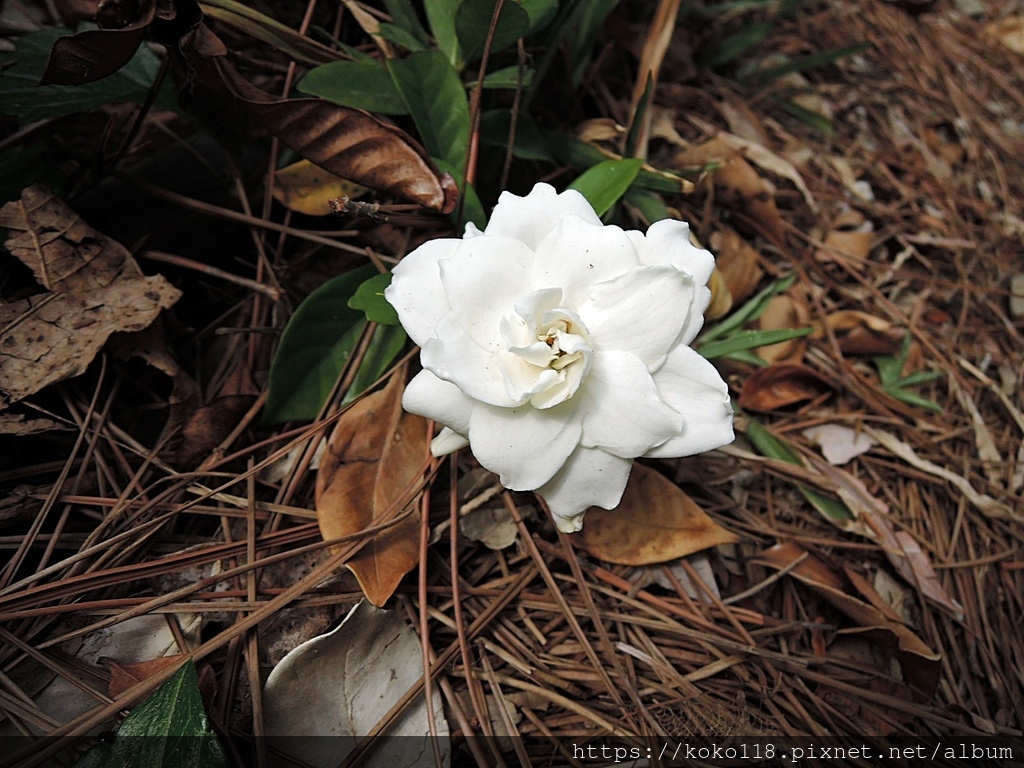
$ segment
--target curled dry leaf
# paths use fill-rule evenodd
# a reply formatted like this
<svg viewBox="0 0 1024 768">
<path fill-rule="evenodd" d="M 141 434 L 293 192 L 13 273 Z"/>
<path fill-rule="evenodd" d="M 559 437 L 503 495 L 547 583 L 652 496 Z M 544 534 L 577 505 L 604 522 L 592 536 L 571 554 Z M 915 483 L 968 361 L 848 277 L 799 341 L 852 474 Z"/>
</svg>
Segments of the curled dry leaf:
<svg viewBox="0 0 1024 768">
<path fill-rule="evenodd" d="M 708 287 L 711 293 L 711 300 L 704 314 L 705 321 L 712 321 L 724 317 L 732 308 L 734 300 L 730 290 L 716 263 L 708 283 Z"/>
<path fill-rule="evenodd" d="M 823 246 L 816 251 L 815 258 L 825 262 L 833 262 L 841 259 L 858 268 L 868 257 L 874 234 L 873 224 L 862 216 L 858 211 L 850 210 L 839 214 L 833 222 L 830 230 L 826 236 Z"/>
<path fill-rule="evenodd" d="M 673 163 L 676 168 L 713 165 L 717 166 L 711 173 L 716 193 L 723 202 L 741 212 L 763 230 L 765 234 L 778 243 L 784 242 L 784 228 L 770 188 L 738 150 L 732 147 L 719 136 L 709 141 L 686 149 L 676 155 Z"/>
<path fill-rule="evenodd" d="M 748 242 L 732 229 L 722 229 L 714 233 L 710 239 L 711 250 L 715 255 L 716 267 L 725 283 L 732 298 L 734 304 L 740 303 L 752 295 L 764 274 L 760 264 L 760 255 Z"/>
<path fill-rule="evenodd" d="M 809 326 L 810 314 L 805 302 L 802 298 L 791 293 L 785 293 L 773 297 L 757 322 L 758 330 L 786 330 Z M 770 363 L 800 363 L 803 359 L 807 344 L 806 337 L 798 337 L 789 340 L 757 348 L 755 351 L 761 358 Z"/>
<path fill-rule="evenodd" d="M 830 383 L 812 369 L 804 365 L 789 363 L 778 363 L 768 367 L 758 369 L 744 382 L 739 399 L 740 408 L 761 412 L 769 411 L 792 404 L 809 401 L 831 392 Z"/>
<path fill-rule="evenodd" d="M 341 416 L 332 433 L 318 471 L 316 486 L 316 507 L 321 533 L 325 540 L 343 537 L 396 521 L 415 494 L 415 482 L 421 471 L 427 451 L 428 422 L 423 418 L 403 411 L 401 400 L 405 380 L 401 370 L 393 375 L 385 388 L 360 399 Z M 393 593 L 401 580 L 418 562 L 419 522 L 411 515 L 382 530 L 369 534 L 366 544 L 347 563 L 371 603 L 381 607 Z"/>
<path fill-rule="evenodd" d="M 822 424 L 803 430 L 802 434 L 806 437 L 819 445 L 826 460 L 834 466 L 841 466 L 846 464 L 854 458 L 870 450 L 877 443 L 869 436 L 842 424 Z"/>
<path fill-rule="evenodd" d="M 850 592 L 855 588 L 846 577 L 835 570 L 824 561 L 793 543 L 785 543 L 769 548 L 758 555 L 754 562 L 776 570 L 789 568 L 788 574 L 805 584 L 854 621 L 860 628 L 852 630 L 840 630 L 845 634 L 865 636 L 882 646 L 895 651 L 908 682 L 929 694 L 936 688 L 941 668 L 941 656 L 936 653 L 906 626 L 878 608 L 853 596 Z"/>
<path fill-rule="evenodd" d="M 872 355 L 893 356 L 899 354 L 905 337 L 905 331 L 894 326 L 891 322 L 858 310 L 844 310 L 829 314 L 823 322 L 817 320 L 813 323 L 815 330 L 811 338 L 824 338 L 826 326 L 835 335 L 837 344 L 843 353 L 854 355 Z"/>
<path fill-rule="evenodd" d="M 332 212 L 331 200 L 343 197 L 355 199 L 363 195 L 367 188 L 332 174 L 308 160 L 301 160 L 276 172 L 274 179 L 275 183 L 272 191 L 273 197 L 290 210 L 309 215 L 325 216 Z"/>
<path fill-rule="evenodd" d="M 610 511 L 595 507 L 588 510 L 582 531 L 572 539 L 594 557 L 614 563 L 637 566 L 669 561 L 718 545 L 739 542 L 739 537 L 718 525 L 679 487 L 649 467 L 635 463 L 620 505 Z"/>
<path fill-rule="evenodd" d="M 55 382 L 82 374 L 110 335 L 118 331 L 139 331 L 154 321 L 162 309 L 172 306 L 181 293 L 160 276 L 145 276 L 129 252 L 117 242 L 95 231 L 51 191 L 38 185 L 24 189 L 20 200 L 7 203 L 0 211 L 0 226 L 10 231 L 6 244 L 9 251 L 33 271 L 46 292 L 0 307 L 0 409 Z"/>
</svg>

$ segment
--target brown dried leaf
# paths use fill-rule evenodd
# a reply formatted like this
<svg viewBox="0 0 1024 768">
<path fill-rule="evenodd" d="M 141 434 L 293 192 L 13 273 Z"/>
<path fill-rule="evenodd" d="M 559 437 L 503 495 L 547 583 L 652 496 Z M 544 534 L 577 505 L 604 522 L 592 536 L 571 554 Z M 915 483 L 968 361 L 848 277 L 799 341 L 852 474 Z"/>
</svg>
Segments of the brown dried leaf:
<svg viewBox="0 0 1024 768">
<path fill-rule="evenodd" d="M 182 38 L 180 47 L 187 63 L 195 105 L 207 116 L 226 128 L 238 129 L 233 123 L 239 118 L 259 123 L 302 156 L 334 175 L 382 192 L 395 195 L 446 213 L 454 210 L 458 195 L 456 184 L 449 174 L 441 174 L 421 146 L 408 134 L 365 111 L 341 106 L 316 98 L 277 99 L 245 80 L 227 59 L 227 50 L 222 41 L 202 23 Z"/>
<path fill-rule="evenodd" d="M 108 658 L 104 659 L 110 673 L 110 681 L 108 687 L 108 697 L 117 698 L 126 690 L 166 668 L 178 664 L 185 656 L 180 653 L 139 662 L 122 664 L 113 659 Z"/>
<path fill-rule="evenodd" d="M 906 626 L 875 607 L 851 595 L 850 591 L 854 588 L 847 578 L 839 573 L 822 560 L 793 543 L 777 544 L 761 553 L 753 561 L 770 568 L 779 569 L 790 568 L 789 574 L 813 590 L 859 625 L 856 630 L 843 630 L 844 634 L 851 634 L 870 638 L 882 646 L 890 648 L 896 652 L 908 682 L 929 693 L 935 689 L 941 669 L 941 656 L 933 651 Z"/>
<path fill-rule="evenodd" d="M 677 154 L 674 159 L 674 165 L 680 168 L 703 166 L 714 163 L 718 166 L 711 172 L 716 193 L 724 203 L 740 211 L 761 227 L 766 234 L 778 243 L 784 242 L 784 231 L 783 224 L 770 189 L 738 150 L 732 147 L 719 136 L 700 145 L 693 146 Z"/>
<path fill-rule="evenodd" d="M 773 330 L 796 329 L 809 325 L 810 313 L 803 299 L 790 293 L 774 296 L 756 323 L 758 330 Z M 803 359 L 807 344 L 806 337 L 798 337 L 790 340 L 757 348 L 755 351 L 761 358 L 770 363 L 800 363 Z"/>
<path fill-rule="evenodd" d="M 397 518 L 411 497 L 404 495 L 420 473 L 427 448 L 427 420 L 402 410 L 401 400 L 405 378 L 397 372 L 385 388 L 360 399 L 340 418 L 333 431 L 318 471 L 316 487 L 316 506 L 321 533 L 325 540 L 347 536 L 387 523 Z M 418 562 L 419 523 L 414 515 L 372 535 L 360 551 L 346 563 L 356 577 L 368 600 L 379 608 L 391 596 L 401 580 Z"/>
<path fill-rule="evenodd" d="M 367 188 L 329 173 L 308 160 L 302 160 L 276 172 L 274 179 L 275 183 L 272 193 L 275 199 L 290 210 L 309 215 L 328 215 L 332 213 L 331 200 L 344 197 L 355 200 L 366 192 Z"/>
<path fill-rule="evenodd" d="M 710 242 L 711 248 L 716 258 L 716 267 L 720 272 L 734 303 L 741 303 L 753 293 L 764 274 L 760 266 L 760 255 L 748 242 L 732 229 L 722 229 L 711 235 Z"/>
<path fill-rule="evenodd" d="M 126 248 L 90 227 L 50 191 L 38 185 L 25 189 L 20 200 L 7 203 L 0 211 L 0 226 L 10 230 L 6 245 L 13 255 L 28 266 L 48 292 L 0 306 L 0 409 L 51 384 L 81 374 L 114 331 L 139 331 L 152 323 L 162 309 L 172 306 L 181 293 L 160 276 L 145 276 Z"/>
<path fill-rule="evenodd" d="M 831 391 L 831 385 L 812 369 L 804 365 L 788 363 L 779 363 L 756 371 L 744 382 L 739 399 L 740 408 L 761 412 L 769 411 L 792 404 L 812 400 Z"/>
<path fill-rule="evenodd" d="M 824 327 L 828 327 L 834 334 L 840 350 L 846 354 L 859 355 L 880 355 L 893 356 L 900 352 L 906 332 L 894 326 L 891 322 L 858 310 L 844 310 L 829 314 L 823 322 L 815 320 L 813 338 L 819 339 L 824 337 Z"/>
<path fill-rule="evenodd" d="M 875 237 L 873 224 L 857 211 L 849 210 L 839 214 L 833 222 L 822 247 L 815 252 L 815 258 L 824 262 L 833 262 L 846 256 L 845 261 L 856 267 L 868 257 L 873 239 Z"/>
<path fill-rule="evenodd" d="M 654 470 L 641 464 L 634 464 L 621 504 L 611 511 L 593 507 L 588 510 L 584 527 L 574 541 L 594 557 L 619 564 L 638 566 L 674 560 L 711 547 L 739 541 L 739 537 L 718 525 L 680 488 Z"/>
<path fill-rule="evenodd" d="M 734 301 L 730 290 L 724 279 L 722 274 L 716 265 L 708 282 L 708 287 L 711 293 L 711 299 L 707 308 L 704 313 L 706 321 L 712 321 L 724 317 L 732 308 Z"/>
</svg>

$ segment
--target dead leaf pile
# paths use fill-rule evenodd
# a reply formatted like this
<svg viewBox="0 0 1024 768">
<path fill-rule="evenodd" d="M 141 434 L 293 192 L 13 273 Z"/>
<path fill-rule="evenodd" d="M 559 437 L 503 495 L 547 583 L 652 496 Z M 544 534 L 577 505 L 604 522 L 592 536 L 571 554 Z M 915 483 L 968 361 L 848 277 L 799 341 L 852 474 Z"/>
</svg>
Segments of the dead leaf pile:
<svg viewBox="0 0 1024 768">
<path fill-rule="evenodd" d="M 20 200 L 7 203 L 0 211 L 0 226 L 10 230 L 6 245 L 11 253 L 32 270 L 45 292 L 19 301 L 0 304 L 0 410 L 40 390 L 47 385 L 82 374 L 113 332 L 140 331 L 155 320 L 160 311 L 174 305 L 181 293 L 161 276 L 145 276 L 127 249 L 90 227 L 72 210 L 43 186 L 26 188 Z"/>
</svg>

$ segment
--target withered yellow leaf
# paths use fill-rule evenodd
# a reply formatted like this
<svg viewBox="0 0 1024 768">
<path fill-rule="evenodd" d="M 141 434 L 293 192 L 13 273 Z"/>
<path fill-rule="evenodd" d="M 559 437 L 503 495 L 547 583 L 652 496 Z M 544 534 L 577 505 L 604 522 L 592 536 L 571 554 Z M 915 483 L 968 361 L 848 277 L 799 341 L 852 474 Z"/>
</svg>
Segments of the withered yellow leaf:
<svg viewBox="0 0 1024 768">
<path fill-rule="evenodd" d="M 352 199 L 358 198 L 366 192 L 367 188 L 332 174 L 307 160 L 301 160 L 276 172 L 272 194 L 281 204 L 293 211 L 309 215 L 327 215 L 331 213 L 330 200 L 346 196 Z"/>
<path fill-rule="evenodd" d="M 737 542 L 739 537 L 718 525 L 679 487 L 649 467 L 635 463 L 620 505 L 611 511 L 593 507 L 587 512 L 582 532 L 573 540 L 595 557 L 614 563 L 637 566 L 669 561 L 718 545 Z"/>
<path fill-rule="evenodd" d="M 386 524 L 398 518 L 415 494 L 414 483 L 422 467 L 427 448 L 428 423 L 424 418 L 403 411 L 401 401 L 405 378 L 397 371 L 385 388 L 360 399 L 340 418 L 333 431 L 318 471 L 316 487 L 316 509 L 321 533 L 325 540 L 347 536 Z M 379 608 L 391 596 L 402 579 L 418 562 L 419 522 L 414 514 L 385 529 L 368 534 L 369 540 L 346 564 L 356 577 L 368 600 Z"/>
</svg>

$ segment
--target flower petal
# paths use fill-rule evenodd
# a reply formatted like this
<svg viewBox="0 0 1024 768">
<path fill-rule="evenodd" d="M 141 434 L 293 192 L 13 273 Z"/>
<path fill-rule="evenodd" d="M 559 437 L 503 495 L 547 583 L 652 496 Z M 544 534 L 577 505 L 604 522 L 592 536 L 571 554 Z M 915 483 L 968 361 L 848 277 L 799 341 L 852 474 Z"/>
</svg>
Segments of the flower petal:
<svg viewBox="0 0 1024 768">
<path fill-rule="evenodd" d="M 470 337 L 462 326 L 449 314 L 442 317 L 436 328 L 436 337 L 428 339 L 421 349 L 421 364 L 438 377 L 455 385 L 471 398 L 497 406 L 508 407 L 518 405 L 521 401 L 512 400 L 507 393 L 496 354 L 481 347 Z"/>
<path fill-rule="evenodd" d="M 437 458 L 447 455 L 468 446 L 470 441 L 461 434 L 457 433 L 448 427 L 443 427 L 437 436 L 433 438 L 430 444 L 430 449 L 433 456 Z"/>
<path fill-rule="evenodd" d="M 596 283 L 612 279 L 638 266 L 640 262 L 632 241 L 621 228 L 593 223 L 577 216 L 564 216 L 553 232 L 538 245 L 533 270 L 533 284 L 537 287 L 561 287 L 563 291 L 563 307 L 576 310 L 587 299 L 590 287 Z"/>
<path fill-rule="evenodd" d="M 601 225 L 600 221 L 592 207 L 580 193 L 574 190 L 567 190 L 559 194 L 549 184 L 537 183 L 526 197 L 520 197 L 508 192 L 502 192 L 484 233 L 489 236 L 506 236 L 516 238 L 534 250 L 545 237 L 553 231 L 564 216 L 571 215 L 579 217 L 592 224 Z"/>
<path fill-rule="evenodd" d="M 570 402 L 544 410 L 539 410 L 528 404 L 515 408 L 501 408 L 480 404 L 474 407 L 470 423 L 469 435 L 474 455 L 484 467 L 499 474 L 503 485 L 514 490 L 534 490 L 550 480 L 579 442 L 581 431 L 580 420 L 574 412 L 574 403 Z"/>
<path fill-rule="evenodd" d="M 680 433 L 683 426 L 683 418 L 662 400 L 647 367 L 640 359 L 627 352 L 595 352 L 591 370 L 577 395 L 583 415 L 583 446 L 598 447 L 617 456 L 630 459 L 643 454 L 653 447 Z"/>
<path fill-rule="evenodd" d="M 628 351 L 640 358 L 651 369 L 661 366 L 665 356 L 676 344 L 689 319 L 693 292 L 693 281 L 677 268 L 666 266 L 636 268 L 614 279 L 591 286 L 589 299 L 580 308 L 581 317 L 590 333 L 596 351 Z"/>
<path fill-rule="evenodd" d="M 450 312 L 450 307 L 442 284 L 439 263 L 456 252 L 463 241 L 455 239 L 436 239 L 425 243 L 404 257 L 393 270 L 392 282 L 384 291 L 385 298 L 396 310 L 402 325 L 410 337 L 421 348 L 428 339 L 433 336 L 435 327 L 442 316 Z"/>
<path fill-rule="evenodd" d="M 533 252 L 517 240 L 506 237 L 475 237 L 463 241 L 458 249 L 440 264 L 440 279 L 453 315 L 472 338 L 481 346 L 493 352 L 504 347 L 501 331 L 502 317 L 513 313 L 516 301 L 532 291 L 531 274 L 534 258 Z"/>
<path fill-rule="evenodd" d="M 680 346 L 669 355 L 664 365 L 652 375 L 663 400 L 683 416 L 683 427 L 677 435 L 648 451 L 645 456 L 656 458 L 682 457 L 708 451 L 731 443 L 734 438 L 732 408 L 726 384 L 712 364 L 689 347 Z"/>
<path fill-rule="evenodd" d="M 687 223 L 674 220 L 663 220 L 651 225 L 646 234 L 645 246 L 640 252 L 640 261 L 646 265 L 668 264 L 681 270 L 693 278 L 693 292 L 690 313 L 679 340 L 681 344 L 690 344 L 700 331 L 704 320 L 703 315 L 711 299 L 711 292 L 706 286 L 714 267 L 714 258 L 711 253 L 694 245 L 690 239 L 689 227 Z"/>
<path fill-rule="evenodd" d="M 539 488 L 538 492 L 545 500 L 559 529 L 567 533 L 578 531 L 582 527 L 584 511 L 591 506 L 599 506 L 605 509 L 613 509 L 619 503 L 624 492 L 632 465 L 632 461 L 608 453 L 600 449 L 580 446 L 570 455 L 561 469 L 549 482 Z"/>
<path fill-rule="evenodd" d="M 441 379 L 428 370 L 422 370 L 408 384 L 404 393 L 402 403 L 405 410 L 426 417 L 443 425 L 462 435 L 468 434 L 470 417 L 473 409 L 473 400 L 455 385 Z"/>
</svg>

